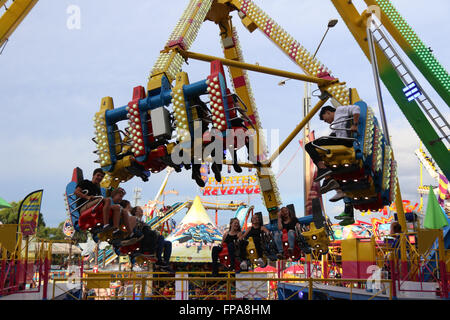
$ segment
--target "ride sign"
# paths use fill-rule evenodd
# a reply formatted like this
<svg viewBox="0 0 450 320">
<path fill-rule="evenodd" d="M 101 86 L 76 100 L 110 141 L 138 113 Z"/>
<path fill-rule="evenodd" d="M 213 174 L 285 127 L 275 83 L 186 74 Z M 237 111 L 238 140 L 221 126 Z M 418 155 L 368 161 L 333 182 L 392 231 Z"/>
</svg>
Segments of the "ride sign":
<svg viewBox="0 0 450 320">
<path fill-rule="evenodd" d="M 214 177 L 209 177 L 204 188 L 201 188 L 202 196 L 224 196 L 228 195 L 251 194 L 257 194 L 261 193 L 260 187 L 257 182 L 257 177 L 254 175 L 250 175 L 248 176 L 234 176 L 222 177 L 222 181 L 220 183 L 216 181 Z"/>
</svg>

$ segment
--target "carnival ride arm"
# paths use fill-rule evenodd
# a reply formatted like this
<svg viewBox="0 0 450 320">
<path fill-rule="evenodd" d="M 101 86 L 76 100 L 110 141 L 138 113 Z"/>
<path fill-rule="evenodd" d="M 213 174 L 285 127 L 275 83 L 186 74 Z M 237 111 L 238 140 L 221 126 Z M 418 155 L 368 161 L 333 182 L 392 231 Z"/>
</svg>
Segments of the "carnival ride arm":
<svg viewBox="0 0 450 320">
<path fill-rule="evenodd" d="M 29 13 L 38 1 L 39 0 L 17 0 L 7 3 L 7 0 L 0 0 L 0 7 L 4 7 L 6 10 L 0 16 L 0 48 L 8 41 L 8 39 L 11 35 Z M 9 7 L 5 6 L 9 4 Z"/>
</svg>

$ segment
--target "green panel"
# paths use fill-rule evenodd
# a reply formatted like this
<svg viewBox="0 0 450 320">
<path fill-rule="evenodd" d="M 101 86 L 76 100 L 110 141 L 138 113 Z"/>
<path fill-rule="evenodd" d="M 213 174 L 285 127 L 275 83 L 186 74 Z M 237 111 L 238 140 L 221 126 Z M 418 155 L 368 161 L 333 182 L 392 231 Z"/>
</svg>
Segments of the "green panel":
<svg viewBox="0 0 450 320">
<path fill-rule="evenodd" d="M 380 77 L 392 96 L 407 119 L 425 146 L 428 151 L 442 170 L 446 177 L 450 179 L 450 153 L 441 140 L 432 144 L 430 143 L 440 138 L 422 111 L 416 101 L 409 102 L 404 95 L 402 90 L 404 86 L 403 82 L 392 67 L 388 67 L 384 66 L 380 72 Z"/>
<path fill-rule="evenodd" d="M 375 2 L 380 7 L 382 11 L 401 35 L 402 39 L 396 39 L 397 42 L 438 93 L 446 103 L 450 107 L 450 75 L 439 62 L 430 50 L 421 40 L 411 27 L 395 8 L 389 0 L 375 0 Z M 443 41 L 448 38 L 447 35 L 443 35 Z M 390 33 L 395 39 L 397 35 Z M 410 5 L 414 5 L 412 1 Z M 438 30 L 438 26 L 436 26 L 436 30 Z"/>
</svg>

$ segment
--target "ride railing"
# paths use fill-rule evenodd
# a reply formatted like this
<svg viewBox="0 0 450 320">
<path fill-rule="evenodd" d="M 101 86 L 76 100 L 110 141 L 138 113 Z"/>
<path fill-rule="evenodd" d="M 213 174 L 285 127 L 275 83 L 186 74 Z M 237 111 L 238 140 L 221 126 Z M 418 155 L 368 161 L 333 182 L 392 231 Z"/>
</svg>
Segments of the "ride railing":
<svg viewBox="0 0 450 320">
<path fill-rule="evenodd" d="M 442 255 L 442 251 L 434 244 L 427 250 L 420 252 L 416 241 L 417 232 L 406 233 L 396 234 L 398 238 L 396 247 L 392 247 L 388 245 L 376 245 L 376 263 L 384 271 L 388 273 L 388 277 L 395 283 L 395 290 L 399 295 L 411 293 L 433 293 L 447 299 L 450 285 L 450 274 L 447 270 L 445 259 Z"/>
<path fill-rule="evenodd" d="M 295 283 L 299 288 L 289 296 L 284 296 L 283 299 L 290 299 L 302 292 L 307 292 L 307 300 L 313 300 L 315 291 L 324 289 L 319 285 L 324 284 L 346 287 L 349 300 L 353 299 L 354 291 L 366 284 L 367 280 L 359 279 L 329 279 L 307 278 L 278 278 L 276 273 L 252 272 L 242 272 L 238 276 L 230 272 L 220 272 L 222 276 L 214 277 L 208 272 L 180 272 L 175 276 L 160 272 L 110 272 L 108 273 L 85 273 L 84 277 L 77 279 L 55 279 L 53 283 L 54 289 L 58 283 L 61 287 L 71 281 L 78 282 L 83 291 L 81 299 L 86 300 L 212 300 L 238 300 L 242 299 L 259 300 L 270 300 L 277 299 L 277 289 L 281 288 L 280 284 Z M 381 279 L 381 289 L 371 292 L 365 290 L 366 299 L 370 300 L 376 298 L 393 299 L 394 287 L 391 279 Z M 249 295 L 249 291 L 254 293 Z"/>
<path fill-rule="evenodd" d="M 4 248 L 0 248 L 1 255 L 0 266 L 0 296 L 4 296 L 24 292 L 31 293 L 40 291 L 42 285 L 47 286 L 48 270 L 50 263 L 48 252 L 51 252 L 51 246 L 42 240 L 32 237 L 26 240 L 25 246 L 22 246 L 22 237 L 20 233 L 13 252 L 9 252 Z M 31 255 L 29 244 L 31 240 L 35 240 L 33 255 Z"/>
</svg>

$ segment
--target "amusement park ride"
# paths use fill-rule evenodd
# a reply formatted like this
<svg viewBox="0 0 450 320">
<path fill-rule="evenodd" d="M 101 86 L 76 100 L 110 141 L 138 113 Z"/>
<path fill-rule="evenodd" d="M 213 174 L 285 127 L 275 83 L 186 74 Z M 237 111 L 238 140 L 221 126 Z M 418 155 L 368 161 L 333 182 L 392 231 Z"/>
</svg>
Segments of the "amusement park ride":
<svg viewBox="0 0 450 320">
<path fill-rule="evenodd" d="M 177 172 L 191 169 L 193 178 L 200 185 L 198 168 L 203 163 L 210 164 L 217 177 L 223 164 L 232 165 L 238 173 L 242 167 L 255 168 L 263 201 L 270 218 L 269 228 L 276 228 L 277 213 L 282 203 L 271 164 L 325 104 L 331 100 L 335 106 L 358 105 L 361 111 L 357 134 L 349 138 L 335 138 L 333 145 L 316 147 L 346 196 L 344 201 L 362 211 L 381 209 L 395 201 L 398 209 L 398 222 L 407 231 L 393 150 L 390 141 L 380 86 L 380 78 L 424 145 L 446 177 L 450 179 L 450 126 L 389 39 L 393 38 L 448 106 L 450 105 L 450 76 L 403 18 L 388 0 L 364 0 L 368 8 L 361 14 L 350 0 L 331 0 L 343 20 L 373 67 L 380 114 L 380 120 L 358 94 L 356 88 L 347 88 L 345 82 L 333 75 L 329 69 L 250 0 L 191 0 L 160 54 L 150 74 L 146 88 L 139 86 L 133 89 L 131 100 L 123 106 L 115 107 L 112 97 L 102 97 L 99 110 L 93 118 L 96 135 L 93 139 L 98 157 L 96 161 L 106 173 L 102 185 L 105 195 L 115 188 L 136 176 L 147 182 L 151 174 L 171 168 Z M 318 102 L 272 155 L 268 154 L 257 107 L 247 75 L 247 70 L 308 82 L 316 85 L 320 93 Z M 245 63 L 236 29 L 233 25 L 231 14 L 236 11 L 245 28 L 252 32 L 258 29 L 305 73 L 301 74 Z M 316 259 L 327 252 L 331 235 L 325 218 L 318 212 L 312 217 L 305 217 L 308 228 L 302 234 Z M 204 21 L 211 21 L 219 27 L 224 58 L 189 51 Z M 102 226 L 102 214 L 96 208 L 78 213 L 73 191 L 79 177 L 75 174 L 66 191 L 71 218 L 75 229 L 94 231 Z M 1 30 L 7 30 L 6 34 L 0 34 L 0 46 L 4 42 L 37 1 L 15 0 L 0 19 Z M 183 64 L 190 59 L 210 62 L 209 72 L 192 84 L 187 73 L 182 71 Z M 233 161 L 224 160 L 212 152 L 211 145 L 216 142 L 228 152 Z M 249 161 L 243 163 L 237 162 L 236 151 L 246 147 Z M 406 244 L 402 243 L 401 254 L 402 268 L 407 268 Z M 147 222 L 158 227 L 168 219 L 154 216 Z M 187 203 L 178 203 L 168 214 L 174 214 Z M 118 123 L 126 123 L 126 130 L 120 130 Z M 228 81 L 225 67 L 228 67 Z M 3 6 L 7 0 L 1 0 Z"/>
</svg>

